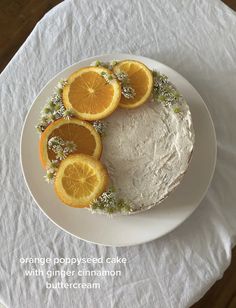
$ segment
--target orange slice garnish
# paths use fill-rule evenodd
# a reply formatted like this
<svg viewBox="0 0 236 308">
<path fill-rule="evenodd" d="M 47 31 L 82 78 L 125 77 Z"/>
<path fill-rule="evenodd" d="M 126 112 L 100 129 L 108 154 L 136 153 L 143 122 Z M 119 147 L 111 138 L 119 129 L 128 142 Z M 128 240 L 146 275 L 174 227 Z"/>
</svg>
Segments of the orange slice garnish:
<svg viewBox="0 0 236 308">
<path fill-rule="evenodd" d="M 72 74 L 68 79 L 68 83 L 63 89 L 63 101 L 64 105 L 67 109 L 71 109 L 76 115 L 80 119 L 91 121 L 100 119 L 104 118 L 108 116 L 117 108 L 120 101 L 121 95 L 121 89 L 120 85 L 118 81 L 114 79 L 109 82 L 108 83 L 102 74 L 112 75 L 112 72 L 105 68 L 101 67 L 92 67 L 88 67 L 82 68 Z"/>
<path fill-rule="evenodd" d="M 129 84 L 135 91 L 136 95 L 132 98 L 127 99 L 122 94 L 119 106 L 123 108 L 131 109 L 139 106 L 145 103 L 149 98 L 152 92 L 153 84 L 153 78 L 152 73 L 144 64 L 137 61 L 130 60 L 127 60 L 120 62 L 116 65 L 115 65 L 113 69 L 114 73 L 118 73 L 122 71 L 127 73 L 129 80 Z"/>
<path fill-rule="evenodd" d="M 109 179 L 107 171 L 100 161 L 88 155 L 82 154 L 74 154 L 69 156 L 69 157 L 62 161 L 56 174 L 54 185 L 56 193 L 62 202 L 70 206 L 80 208 L 85 207 L 89 207 L 91 203 L 99 197 L 107 188 Z"/>
<path fill-rule="evenodd" d="M 100 135 L 90 123 L 74 118 L 69 119 L 71 120 L 64 119 L 60 119 L 56 121 L 49 125 L 46 129 L 41 135 L 39 143 L 40 158 L 43 166 L 46 167 L 48 166 L 50 162 L 56 159 L 56 155 L 48 146 L 48 141 L 53 137 L 59 137 L 66 141 L 73 141 L 76 146 L 76 149 L 73 154 L 80 153 L 87 154 L 95 157 L 100 158 L 102 150 L 102 145 Z"/>
</svg>

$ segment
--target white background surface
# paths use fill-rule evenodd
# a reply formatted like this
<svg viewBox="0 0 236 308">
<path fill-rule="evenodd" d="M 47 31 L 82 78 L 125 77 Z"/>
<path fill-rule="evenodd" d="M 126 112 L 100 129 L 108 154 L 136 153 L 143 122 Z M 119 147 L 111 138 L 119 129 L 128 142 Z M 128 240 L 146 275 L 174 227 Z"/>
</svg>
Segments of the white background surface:
<svg viewBox="0 0 236 308">
<path fill-rule="evenodd" d="M 235 53 L 236 45 L 236 14 L 219 1 L 182 1 L 176 0 L 164 1 L 90 1 L 66 1 L 52 10 L 41 20 L 25 43 L 1 75 L 1 99 L 0 108 L 1 116 L 0 139 L 1 177 L 0 230 L 1 234 L 0 245 L 1 249 L 0 270 L 0 301 L 9 307 L 51 307 L 147 307 L 176 308 L 189 306 L 199 299 L 223 272 L 230 262 L 232 244 L 235 242 L 236 228 L 236 191 L 235 187 L 236 143 L 235 139 L 236 123 L 235 119 L 236 109 L 235 99 L 236 95 Z M 211 113 L 215 125 L 218 142 L 218 158 L 215 175 L 208 193 L 195 213 L 180 227 L 165 237 L 147 244 L 126 248 L 108 248 L 86 243 L 71 236 L 60 230 L 45 217 L 32 200 L 24 182 L 20 168 L 19 151 L 20 134 L 24 119 L 31 103 L 43 86 L 57 73 L 67 66 L 89 56 L 113 52 L 123 52 L 143 55 L 165 63 L 175 69 L 191 82 L 203 97 Z M 44 285 L 45 279 L 41 277 L 27 278 L 22 277 L 24 267 L 19 264 L 19 257 L 66 257 L 117 256 L 128 257 L 128 266 L 103 266 L 103 269 L 121 269 L 124 275 L 119 278 L 100 278 L 102 290 L 47 290 Z M 83 282 L 90 282 L 92 278 L 84 277 Z M 88 269 L 97 268 L 89 264 Z"/>
</svg>

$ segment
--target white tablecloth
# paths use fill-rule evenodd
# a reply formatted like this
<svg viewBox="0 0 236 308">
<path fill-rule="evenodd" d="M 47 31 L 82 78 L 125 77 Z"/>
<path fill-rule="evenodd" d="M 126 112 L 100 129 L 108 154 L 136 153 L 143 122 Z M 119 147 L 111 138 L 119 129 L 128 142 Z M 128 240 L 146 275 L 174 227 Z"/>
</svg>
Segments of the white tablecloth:
<svg viewBox="0 0 236 308">
<path fill-rule="evenodd" d="M 78 307 L 122 307 L 169 308 L 188 307 L 203 296 L 206 291 L 219 279 L 230 262 L 232 246 L 235 242 L 236 228 L 236 169 L 236 100 L 236 14 L 219 1 L 196 0 L 169 0 L 123 1 L 76 0 L 63 2 L 45 15 L 1 75 L 0 130 L 1 197 L 0 202 L 1 231 L 0 246 L 0 302 L 11 308 Z M 116 52 L 129 53 L 146 56 L 167 64 L 179 72 L 188 79 L 204 98 L 214 120 L 218 143 L 218 159 L 213 182 L 206 196 L 199 207 L 189 219 L 169 235 L 147 244 L 124 248 L 110 248 L 87 243 L 72 236 L 61 230 L 46 218 L 33 201 L 25 185 L 20 166 L 20 135 L 24 119 L 34 98 L 44 85 L 57 73 L 66 67 L 84 58 L 95 55 Z M 24 277 L 23 272 L 27 267 L 18 263 L 21 257 L 103 257 L 119 255 L 128 259 L 127 266 L 109 265 L 85 265 L 83 269 L 122 269 L 122 277 L 104 277 L 94 279 L 101 282 L 101 289 L 94 290 L 76 289 L 67 289 L 55 290 L 45 289 L 45 277 Z M 73 266 L 58 266 L 57 269 L 73 269 Z M 92 277 L 83 277 L 82 282 L 90 282 Z M 75 277 L 66 280 L 73 283 Z"/>
</svg>

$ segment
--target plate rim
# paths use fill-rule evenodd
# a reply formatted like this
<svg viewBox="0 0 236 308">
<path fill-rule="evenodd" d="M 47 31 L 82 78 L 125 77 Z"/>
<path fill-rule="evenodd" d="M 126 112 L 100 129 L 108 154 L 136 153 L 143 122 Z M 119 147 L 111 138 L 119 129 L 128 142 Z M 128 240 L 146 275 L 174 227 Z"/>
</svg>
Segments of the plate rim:
<svg viewBox="0 0 236 308">
<path fill-rule="evenodd" d="M 206 195 L 212 182 L 215 171 L 217 159 L 217 141 L 215 127 L 209 110 L 205 102 L 200 94 L 190 82 L 177 71 L 168 65 L 164 63 L 151 58 L 146 57 L 133 54 L 121 53 L 107 53 L 105 54 L 95 55 L 95 56 L 84 58 L 64 68 L 51 78 L 42 88 L 33 100 L 27 112 L 22 126 L 20 140 L 20 162 L 22 174 L 28 190 L 29 190 L 31 196 L 38 207 L 49 220 L 58 227 L 62 230 L 71 235 L 77 238 L 86 242 L 107 247 L 126 247 L 139 245 L 151 242 L 164 236 L 167 235 L 173 231 L 186 221 L 194 212 L 199 206 L 202 201 Z M 214 141 L 214 158 L 213 165 L 209 179 L 208 184 L 205 188 L 204 192 L 199 200 L 197 205 L 193 208 L 191 210 L 186 217 L 177 223 L 166 232 L 159 236 L 154 236 L 147 240 L 133 242 L 130 244 L 109 244 L 101 243 L 79 237 L 79 236 L 67 230 L 56 222 L 49 216 L 39 204 L 35 198 L 31 190 L 25 174 L 22 157 L 24 132 L 27 121 L 32 108 L 36 101 L 43 92 L 48 85 L 65 71 L 79 64 L 84 61 L 89 61 L 93 62 L 99 58 L 104 58 L 107 57 L 112 57 L 114 60 L 117 57 L 121 57 L 124 59 L 128 59 L 132 60 L 134 58 L 138 59 L 142 62 L 142 59 L 149 61 L 154 61 L 158 64 L 160 64 L 180 75 L 184 82 L 190 85 L 194 89 L 205 108 L 209 119 L 212 130 Z M 135 214 L 138 215 L 139 213 Z"/>
</svg>

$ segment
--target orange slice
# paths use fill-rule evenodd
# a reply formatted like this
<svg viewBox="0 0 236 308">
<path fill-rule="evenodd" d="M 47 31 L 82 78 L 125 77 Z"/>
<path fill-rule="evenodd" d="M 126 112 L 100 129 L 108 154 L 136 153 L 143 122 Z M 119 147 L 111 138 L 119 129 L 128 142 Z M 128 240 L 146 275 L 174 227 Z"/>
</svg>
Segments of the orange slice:
<svg viewBox="0 0 236 308">
<path fill-rule="evenodd" d="M 87 207 L 96 199 L 107 189 L 108 183 L 108 175 L 107 171 L 100 161 L 88 155 L 82 154 L 76 154 L 74 155 L 70 155 L 69 157 L 62 161 L 56 174 L 54 185 L 56 193 L 62 202 L 70 206 L 80 208 Z"/>
<path fill-rule="evenodd" d="M 126 61 L 119 62 L 113 69 L 115 73 L 122 71 L 128 74 L 129 79 L 131 87 L 135 90 L 136 94 L 134 98 L 127 99 L 122 94 L 119 106 L 123 108 L 131 109 L 139 106 L 145 103 L 151 95 L 153 86 L 153 77 L 151 72 L 144 64 L 137 61 L 129 60 L 124 60 Z"/>
<path fill-rule="evenodd" d="M 104 73 L 111 76 L 112 72 L 105 68 L 101 67 L 88 67 L 82 68 L 72 74 L 68 79 L 68 83 L 63 89 L 63 102 L 66 108 L 71 110 L 81 119 L 90 121 L 104 118 L 110 115 L 118 106 L 121 96 L 121 88 L 119 83 L 116 79 L 112 80 L 108 83 L 104 77 L 100 74 Z"/>
<path fill-rule="evenodd" d="M 60 137 L 65 141 L 72 141 L 76 144 L 76 149 L 74 153 L 82 153 L 94 156 L 99 159 L 102 151 L 102 145 L 100 136 L 93 126 L 89 123 L 78 119 L 73 118 L 69 120 L 65 119 L 60 119 L 50 124 L 42 134 L 39 143 L 40 158 L 43 166 L 47 167 L 51 161 L 56 159 L 56 155 L 53 151 L 48 148 L 48 142 L 51 138 L 55 136 Z"/>
</svg>

